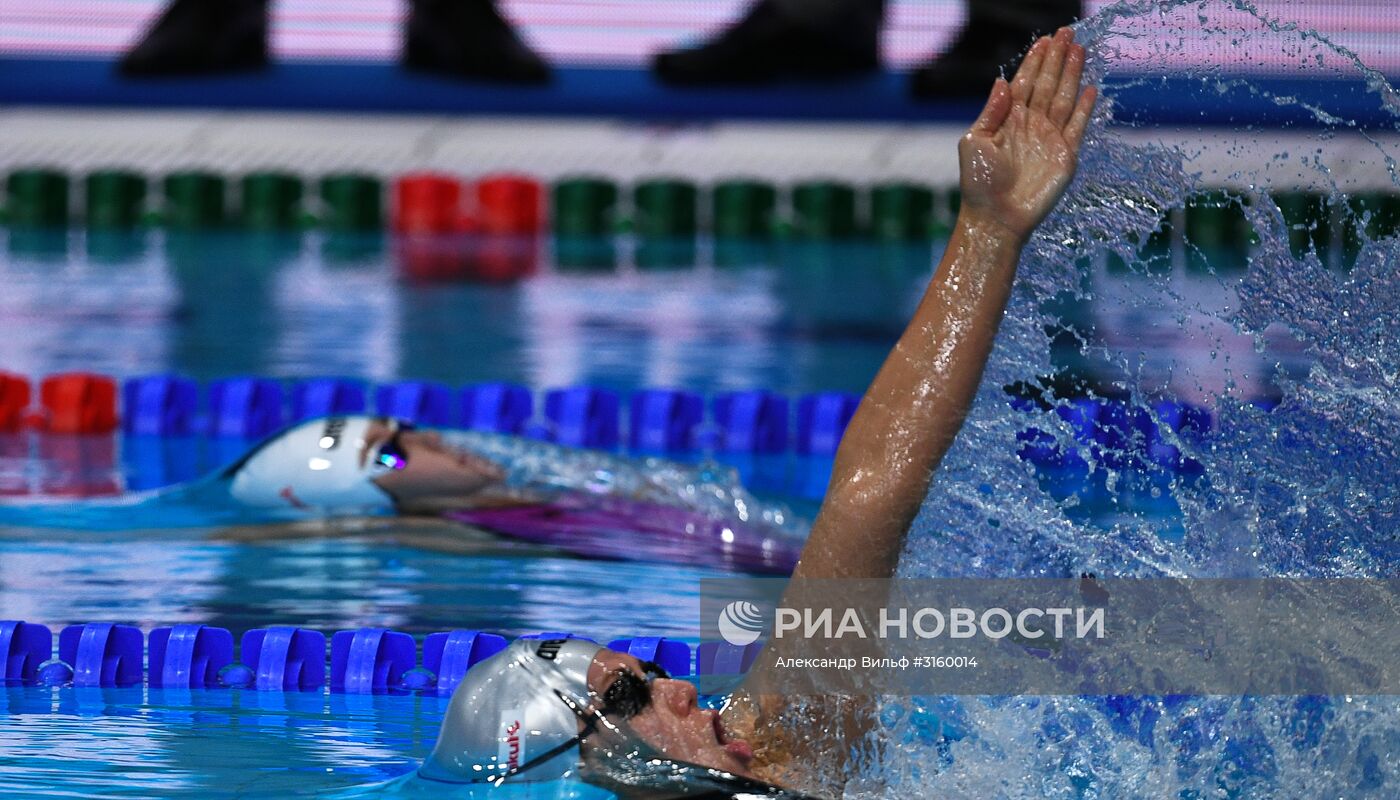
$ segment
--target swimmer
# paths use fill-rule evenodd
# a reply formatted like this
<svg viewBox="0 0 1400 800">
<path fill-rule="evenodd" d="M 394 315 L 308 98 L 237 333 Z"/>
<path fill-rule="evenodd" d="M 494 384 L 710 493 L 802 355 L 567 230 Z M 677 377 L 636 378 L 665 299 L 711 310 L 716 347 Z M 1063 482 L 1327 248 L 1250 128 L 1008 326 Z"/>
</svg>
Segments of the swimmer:
<svg viewBox="0 0 1400 800">
<path fill-rule="evenodd" d="M 359 415 L 309 420 L 276 435 L 225 471 L 231 497 L 245 506 L 296 515 L 335 517 L 388 513 L 425 514 L 462 508 L 483 502 L 504 484 L 505 472 L 502 466 L 462 449 L 448 448 L 438 432 L 416 430 L 412 425 L 395 419 Z"/>
<path fill-rule="evenodd" d="M 657 458 L 631 458 L 504 435 L 470 431 L 425 431 L 399 420 L 359 415 L 305 421 L 273 437 L 226 470 L 214 483 L 258 523 L 308 521 L 311 525 L 246 526 L 221 533 L 222 538 L 257 539 L 367 531 L 366 518 L 393 516 L 392 534 L 424 546 L 435 533 L 444 548 L 459 552 L 501 547 L 500 540 L 544 546 L 585 557 L 690 564 L 750 572 L 790 574 L 807 531 L 806 521 L 782 504 L 763 500 L 746 491 L 734 471 L 716 464 L 689 465 Z M 408 525 L 405 518 L 447 521 L 449 525 Z"/>
<path fill-rule="evenodd" d="M 908 529 L 925 496 L 933 471 L 957 434 L 973 399 L 1005 308 L 1023 246 L 1059 200 L 1076 171 L 1078 151 L 1097 98 L 1094 87 L 1080 88 L 1085 52 L 1066 28 L 1036 42 L 1012 80 L 998 79 L 982 112 L 958 146 L 963 200 L 955 233 L 914 318 L 871 385 L 841 442 L 829 490 L 794 573 L 799 578 L 886 579 L 894 575 Z M 471 670 L 454 694 L 437 745 L 418 773 L 426 779 L 462 783 L 529 782 L 575 775 L 626 797 L 797 797 L 841 794 L 853 743 L 861 739 L 871 710 L 822 699 L 798 709 L 794 699 L 752 691 L 775 659 L 764 654 L 721 713 L 700 708 L 692 684 L 670 679 L 656 666 L 581 640 L 519 641 Z M 787 713 L 818 734 L 798 740 Z"/>
<path fill-rule="evenodd" d="M 427 431 L 393 418 L 351 415 L 303 421 L 267 439 L 230 466 L 200 480 L 161 489 L 75 503 L 68 497 L 0 499 L 0 525 L 88 530 L 213 529 L 215 538 L 240 541 L 335 536 L 389 536 L 402 544 L 462 554 L 548 550 L 582 557 L 672 563 L 756 573 L 790 574 L 810 525 L 786 504 L 754 496 L 741 482 L 736 470 L 714 462 L 687 464 L 660 458 L 627 457 L 514 436 L 467 430 Z"/>
</svg>

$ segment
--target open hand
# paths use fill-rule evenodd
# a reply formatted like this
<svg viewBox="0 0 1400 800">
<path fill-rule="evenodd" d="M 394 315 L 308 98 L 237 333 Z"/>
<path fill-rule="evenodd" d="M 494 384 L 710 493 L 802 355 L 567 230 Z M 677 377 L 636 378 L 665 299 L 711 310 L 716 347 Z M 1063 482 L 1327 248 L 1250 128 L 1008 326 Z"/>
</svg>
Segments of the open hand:
<svg viewBox="0 0 1400 800">
<path fill-rule="evenodd" d="M 978 224 L 998 228 L 1024 242 L 1055 205 L 1075 174 L 1079 148 L 1097 97 L 1095 87 L 1080 89 L 1086 50 L 1074 42 L 1072 29 L 1065 27 L 1052 37 L 1042 37 L 1034 44 L 1011 82 L 998 78 L 983 111 L 959 145 L 963 213 Z"/>
</svg>

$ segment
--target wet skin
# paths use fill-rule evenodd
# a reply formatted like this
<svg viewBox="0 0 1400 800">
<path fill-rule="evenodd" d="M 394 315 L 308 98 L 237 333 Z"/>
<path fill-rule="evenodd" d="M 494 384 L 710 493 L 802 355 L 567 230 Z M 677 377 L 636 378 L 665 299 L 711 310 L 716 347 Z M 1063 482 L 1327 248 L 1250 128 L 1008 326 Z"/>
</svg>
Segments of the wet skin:
<svg viewBox="0 0 1400 800">
<path fill-rule="evenodd" d="M 1035 43 L 1013 80 L 998 79 L 982 112 L 959 145 L 962 203 L 957 224 L 935 275 L 908 328 L 872 383 L 850 423 L 837 454 L 830 486 L 795 573 L 798 578 L 888 579 L 894 575 L 911 521 L 920 509 L 934 471 L 952 443 L 971 407 L 1011 290 L 1022 248 L 1057 202 L 1075 174 L 1079 149 L 1097 97 L 1095 88 L 1081 86 L 1086 50 L 1073 42 L 1073 30 L 1066 28 Z M 696 689 L 689 682 L 658 678 L 651 681 L 651 702 L 627 721 L 635 733 L 669 758 L 775 784 L 800 783 L 828 758 L 839 772 L 849 755 L 851 736 L 809 736 L 775 762 L 768 753 L 756 764 L 751 746 L 733 733 L 763 744 L 784 741 L 781 711 L 791 706 L 790 696 L 756 691 L 773 678 L 772 641 L 760 668 L 755 666 L 726 709 L 727 731 L 718 712 L 697 707 Z M 480 501 L 503 477 L 496 465 L 443 446 L 433 433 L 404 432 L 399 440 L 410 459 L 406 469 L 376 477 L 376 483 L 397 498 L 400 509 L 451 502 L 461 506 Z M 607 649 L 596 656 L 588 674 L 589 690 L 600 708 L 610 686 L 626 673 L 644 678 L 641 661 Z M 378 425 L 368 433 L 365 457 L 393 433 Z M 604 752 L 605 743 L 590 736 L 580 745 L 585 761 Z M 873 704 L 846 732 L 868 730 Z M 845 712 L 835 702 L 829 710 L 834 719 Z M 816 716 L 828 710 L 814 703 Z"/>
<path fill-rule="evenodd" d="M 982 113 L 958 145 L 963 202 L 957 225 L 934 278 L 911 323 L 862 400 L 838 451 L 829 489 L 795 574 L 799 578 L 889 578 L 894 574 L 909 526 L 920 508 L 934 470 L 955 438 L 971 405 L 1008 300 L 1022 248 L 1068 187 L 1096 98 L 1095 88 L 1081 86 L 1085 52 L 1068 28 L 1036 41 L 1013 80 L 998 79 Z M 751 745 L 727 732 L 717 711 L 698 708 L 696 689 L 689 682 L 658 678 L 651 680 L 650 702 L 627 723 L 645 742 L 672 759 L 758 779 L 755 769 L 798 780 L 827 754 L 842 762 L 850 750 L 842 737 L 811 737 L 777 763 L 755 764 Z M 408 458 L 408 467 L 379 476 L 375 482 L 395 497 L 401 510 L 476 503 L 504 478 L 497 465 L 447 447 L 432 433 L 402 432 L 399 441 Z M 779 713 L 792 699 L 778 694 L 753 694 L 765 670 L 753 669 L 729 709 L 730 729 L 763 743 L 783 738 Z M 646 678 L 639 660 L 606 649 L 593 658 L 587 686 L 599 708 L 612 683 L 627 674 Z M 376 425 L 367 433 L 363 459 L 394 435 L 389 425 Z M 580 746 L 585 761 L 604 752 L 605 742 L 587 737 Z"/>
<path fill-rule="evenodd" d="M 645 742 L 671 757 L 696 765 L 717 769 L 745 777 L 757 778 L 750 770 L 753 753 L 749 743 L 728 737 L 718 711 L 699 708 L 697 690 L 691 682 L 658 677 L 650 681 L 651 702 L 639 713 L 627 719 L 628 724 Z M 589 691 L 597 698 L 602 698 L 612 684 L 625 672 L 645 678 L 641 662 L 634 657 L 611 650 L 603 650 L 596 655 L 588 673 Z M 589 741 L 585 739 L 582 745 L 586 761 L 589 748 Z"/>
<path fill-rule="evenodd" d="M 398 442 L 406 457 L 404 469 L 391 470 L 375 478 L 373 482 L 393 497 L 399 510 L 406 513 L 432 513 L 468 507 L 487 490 L 500 484 L 505 472 L 493 462 L 447 446 L 436 431 L 397 431 Z M 371 454 L 396 434 L 388 420 L 376 420 L 367 431 L 360 453 L 360 462 L 363 466 Z"/>
<path fill-rule="evenodd" d="M 639 713 L 627 719 L 630 727 L 650 745 L 674 758 L 752 778 L 749 768 L 753 750 L 746 742 L 727 737 L 718 711 L 699 708 L 696 686 L 686 681 L 657 677 L 650 681 L 651 702 Z M 425 513 L 462 508 L 473 503 L 502 481 L 505 473 L 492 462 L 445 445 L 438 433 L 427 431 L 397 431 L 398 443 L 406 456 L 406 467 L 375 477 L 375 483 L 393 495 L 400 510 Z M 646 678 L 638 658 L 605 649 L 596 656 L 589 670 L 589 692 L 600 699 L 624 672 Z M 389 420 L 376 420 L 367 431 L 359 456 L 362 465 L 396 433 Z"/>
</svg>

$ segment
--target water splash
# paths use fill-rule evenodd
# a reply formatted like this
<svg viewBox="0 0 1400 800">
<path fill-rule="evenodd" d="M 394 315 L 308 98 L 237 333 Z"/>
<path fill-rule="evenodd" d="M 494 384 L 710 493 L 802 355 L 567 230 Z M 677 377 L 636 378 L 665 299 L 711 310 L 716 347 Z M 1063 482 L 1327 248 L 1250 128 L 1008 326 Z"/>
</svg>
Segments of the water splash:
<svg viewBox="0 0 1400 800">
<path fill-rule="evenodd" d="M 569 447 L 536 440 L 474 431 L 456 430 L 441 432 L 449 445 L 480 455 L 505 468 L 505 487 L 538 496 L 566 493 L 616 497 L 697 512 L 712 519 L 728 519 L 760 526 L 764 529 L 799 541 L 809 530 L 810 520 L 784 503 L 762 499 L 745 488 L 736 469 L 708 459 L 695 465 L 657 457 L 624 457 L 601 451 Z"/>
<path fill-rule="evenodd" d="M 1395 577 L 1400 571 L 1400 444 L 1400 243 L 1373 230 L 1374 212 L 1361 207 L 1354 169 L 1332 153 L 1338 134 L 1350 133 L 1370 148 L 1385 172 L 1362 177 L 1400 192 L 1393 146 L 1337 110 L 1281 94 L 1223 63 L 1195 70 L 1187 82 L 1225 97 L 1250 95 L 1308 112 L 1311 132 L 1283 131 L 1274 150 L 1243 171 L 1209 172 L 1198 144 L 1151 143 L 1146 133 L 1115 125 L 1111 89 L 1090 132 L 1076 184 L 1030 246 L 976 406 L 935 478 L 900 569 L 905 576 L 1066 577 L 1084 570 L 1119 576 L 1230 576 Z M 1400 703 L 1393 698 L 1021 698 L 915 699 L 893 716 L 894 743 L 879 766 L 889 793 L 965 797 L 1393 797 L 1399 791 Z M 1392 120 L 1400 121 L 1400 94 L 1352 52 L 1301 26 L 1269 17 L 1245 0 L 1124 0 L 1081 24 L 1077 37 L 1090 48 L 1090 72 L 1098 81 L 1135 66 L 1149 72 L 1117 85 L 1151 85 L 1152 56 L 1205 37 L 1224 60 L 1233 52 L 1283 54 L 1299 75 L 1357 81 Z M 1193 364 L 1153 364 L 1134 350 L 1091 338 L 1078 341 L 1073 355 L 1111 376 L 1090 388 L 1090 395 L 1116 397 L 1163 426 L 1151 404 L 1166 393 L 1192 392 L 1210 407 L 1217 423 L 1203 441 L 1167 434 L 1170 444 L 1203 467 L 1194 477 L 1077 439 L 1069 404 L 1045 378 L 1058 368 L 1048 331 L 1061 325 L 1054 308 L 1090 300 L 1122 319 L 1152 320 L 1212 359 L 1205 370 L 1224 378 L 1212 383 Z M 1159 247 L 1194 196 L 1222 186 L 1257 238 L 1247 256 L 1213 253 L 1188 241 L 1173 252 Z M 1084 489 L 1058 492 L 1016 456 L 1027 415 L 1007 412 L 1003 386 L 1029 382 L 1044 410 L 1032 414 L 1034 425 L 1085 468 Z M 1331 215 L 1300 223 L 1280 210 L 1281 192 L 1300 186 L 1321 191 Z M 1253 338 L 1258 365 L 1227 358 L 1231 337 Z M 1289 349 L 1307 352 L 1310 368 L 1291 372 L 1275 366 Z M 1278 402 L 1252 405 L 1244 387 L 1267 385 Z M 1121 266 L 1117 290 L 1103 280 L 1105 262 Z M 1269 136 L 1250 130 L 1256 149 Z"/>
</svg>

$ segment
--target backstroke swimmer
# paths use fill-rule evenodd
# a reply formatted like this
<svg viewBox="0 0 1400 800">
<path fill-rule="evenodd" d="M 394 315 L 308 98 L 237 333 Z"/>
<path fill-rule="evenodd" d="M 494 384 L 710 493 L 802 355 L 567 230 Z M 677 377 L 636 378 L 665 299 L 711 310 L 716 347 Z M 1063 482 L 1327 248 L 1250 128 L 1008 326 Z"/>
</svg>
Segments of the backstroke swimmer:
<svg viewBox="0 0 1400 800">
<path fill-rule="evenodd" d="M 97 502 L 25 502 L 0 505 L 0 524 L 84 529 L 215 528 L 217 538 L 245 540 L 387 534 L 405 544 L 457 552 L 477 552 L 537 544 L 578 556 L 698 565 L 757 573 L 790 574 L 808 529 L 807 521 L 783 504 L 760 499 L 743 487 L 733 470 L 714 464 L 690 465 L 658 458 L 631 458 L 511 436 L 473 431 L 427 431 L 395 419 L 353 415 L 309 420 L 274 435 L 226 469 L 194 483 Z"/>
<path fill-rule="evenodd" d="M 696 564 L 746 571 L 788 574 L 792 569 L 806 532 L 806 522 L 783 505 L 758 499 L 741 485 L 732 470 L 706 465 L 694 466 L 661 459 L 629 458 L 502 435 L 469 431 L 425 431 L 395 419 L 351 416 L 311 420 L 277 435 L 223 472 L 217 489 L 248 510 L 271 519 L 310 519 L 311 525 L 249 526 L 222 532 L 222 537 L 259 538 L 365 532 L 368 521 L 392 513 L 394 535 L 414 537 L 412 543 L 471 549 L 494 546 L 490 539 L 473 539 L 462 530 L 464 525 L 513 540 L 546 545 L 581 556 Z M 405 526 L 406 518 L 425 520 L 425 526 Z M 452 523 L 432 525 L 430 519 Z"/>
<path fill-rule="evenodd" d="M 1078 151 L 1096 101 L 1096 89 L 1080 87 L 1086 53 L 1066 27 L 1034 44 L 1011 82 L 998 79 L 980 116 L 959 144 L 962 203 L 957 225 L 941 263 L 915 315 L 864 397 L 838 451 L 832 482 L 794 572 L 795 578 L 888 578 L 893 576 L 908 529 L 924 498 L 934 469 L 950 446 L 972 402 L 1010 293 L 1020 254 L 1029 237 L 1054 207 L 1076 172 Z M 670 679 L 656 666 L 582 640 L 519 641 L 471 670 L 455 692 L 434 751 L 417 773 L 426 780 L 465 784 L 511 784 L 576 775 L 625 797 L 808 797 L 842 793 L 853 743 L 865 729 L 863 709 L 840 709 L 819 700 L 795 710 L 795 699 L 753 692 L 774 660 L 762 656 L 721 712 L 700 709 L 693 684 Z M 816 732 L 803 738 L 797 728 Z"/>
</svg>

